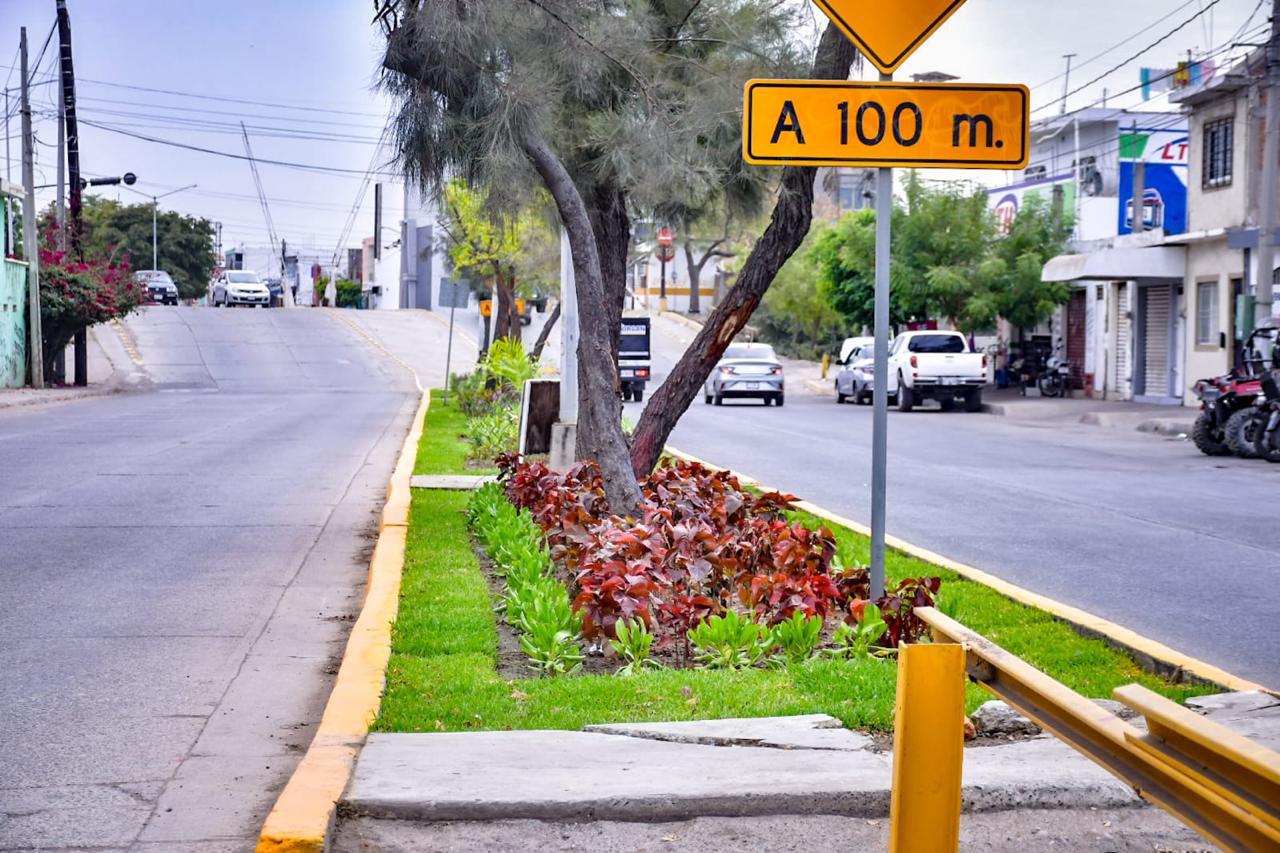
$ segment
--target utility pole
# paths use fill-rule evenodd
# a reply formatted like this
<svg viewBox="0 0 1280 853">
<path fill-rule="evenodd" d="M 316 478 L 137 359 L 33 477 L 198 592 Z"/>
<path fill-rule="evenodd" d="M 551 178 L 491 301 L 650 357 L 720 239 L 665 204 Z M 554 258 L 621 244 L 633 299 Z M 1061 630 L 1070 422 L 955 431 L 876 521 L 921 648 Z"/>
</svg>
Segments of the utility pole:
<svg viewBox="0 0 1280 853">
<path fill-rule="evenodd" d="M 61 250 L 66 250 L 66 141 L 65 102 L 60 97 L 58 105 L 57 126 L 57 155 L 56 180 L 56 221 L 58 232 L 58 245 Z"/>
<path fill-rule="evenodd" d="M 22 130 L 22 175 L 24 191 L 23 209 L 24 223 L 24 253 L 28 268 L 29 348 L 31 368 L 31 386 L 38 389 L 44 388 L 43 357 L 36 218 L 34 184 L 34 157 L 29 88 L 27 28 L 22 27 L 20 31 L 20 57 Z"/>
<path fill-rule="evenodd" d="M 82 256 L 80 245 L 81 217 L 81 184 L 78 131 L 70 23 L 66 0 L 56 0 L 60 55 L 60 66 L 63 106 L 59 113 L 65 114 L 67 167 L 69 175 L 69 202 L 71 226 L 71 248 L 78 258 Z M 75 385 L 84 387 L 88 382 L 87 357 L 87 330 L 81 329 L 74 338 Z"/>
<path fill-rule="evenodd" d="M 1132 204 L 1133 210 L 1131 230 L 1133 234 L 1141 234 L 1145 232 L 1145 163 L 1142 150 L 1135 148 L 1133 164 L 1133 189 Z M 1132 145 L 1137 146 L 1138 127 L 1135 120 L 1132 128 L 1133 140 Z"/>
<path fill-rule="evenodd" d="M 7 182 L 12 182 L 11 167 L 10 130 L 10 105 L 9 91 L 6 87 L 4 91 L 5 105 L 5 139 L 6 171 L 5 178 Z M 11 199 L 6 195 L 4 202 L 5 206 L 7 238 L 5 245 L 7 251 L 12 251 L 15 244 L 14 239 L 13 209 Z"/>
<path fill-rule="evenodd" d="M 1077 54 L 1066 54 L 1064 57 L 1066 61 L 1066 71 L 1064 77 L 1063 95 L 1060 104 L 1059 115 L 1065 115 L 1067 108 L 1067 101 L 1070 89 L 1069 89 L 1072 61 Z"/>
<path fill-rule="evenodd" d="M 1280 0 L 1273 0 L 1270 37 L 1266 54 L 1266 101 L 1259 231 L 1257 254 L 1257 274 L 1255 278 L 1255 326 L 1261 329 L 1273 323 L 1275 249 L 1276 245 L 1278 160 L 1280 158 Z"/>
</svg>

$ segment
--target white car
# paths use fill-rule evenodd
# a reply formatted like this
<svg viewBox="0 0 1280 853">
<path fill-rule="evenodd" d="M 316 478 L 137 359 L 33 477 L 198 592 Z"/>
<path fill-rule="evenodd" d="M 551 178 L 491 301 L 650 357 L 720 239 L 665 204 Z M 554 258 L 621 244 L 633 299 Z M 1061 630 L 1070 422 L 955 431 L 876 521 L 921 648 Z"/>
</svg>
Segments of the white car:
<svg viewBox="0 0 1280 853">
<path fill-rule="evenodd" d="M 850 354 L 856 349 L 866 347 L 874 347 L 874 337 L 868 336 L 846 338 L 842 343 L 839 356 L 837 363 L 842 365 L 848 363 Z M 873 355 L 869 349 L 866 355 L 869 356 Z"/>
<path fill-rule="evenodd" d="M 851 398 L 857 406 L 871 402 L 874 389 L 874 342 L 855 346 L 849 350 L 836 375 L 834 383 L 837 404 L 842 404 Z"/>
<path fill-rule="evenodd" d="M 259 305 L 265 308 L 270 307 L 271 297 L 268 287 L 254 271 L 228 270 L 219 274 L 213 283 L 211 293 L 211 304 L 215 307 L 234 305 Z"/>
<path fill-rule="evenodd" d="M 985 384 L 989 357 L 985 354 L 973 351 L 964 335 L 954 331 L 912 331 L 898 336 L 890 347 L 888 393 L 890 397 L 896 396 L 899 410 L 905 412 L 928 399 L 936 399 L 944 411 L 952 410 L 957 400 L 963 400 L 965 411 L 976 412 L 982 411 L 982 391 Z"/>
<path fill-rule="evenodd" d="M 784 369 L 771 346 L 760 343 L 734 343 L 729 346 L 704 384 L 704 403 L 722 406 L 724 399 L 737 399 L 752 398 L 762 400 L 765 406 L 772 404 L 781 407 L 785 402 L 785 388 Z"/>
</svg>

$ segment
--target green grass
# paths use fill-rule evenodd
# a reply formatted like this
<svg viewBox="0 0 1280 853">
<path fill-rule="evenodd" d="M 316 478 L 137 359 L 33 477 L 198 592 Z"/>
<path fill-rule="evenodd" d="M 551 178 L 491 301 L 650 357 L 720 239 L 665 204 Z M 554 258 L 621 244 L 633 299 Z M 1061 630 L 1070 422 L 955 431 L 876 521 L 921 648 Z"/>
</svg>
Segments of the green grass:
<svg viewBox="0 0 1280 853">
<path fill-rule="evenodd" d="M 464 515 L 467 494 L 418 490 L 413 497 L 404 578 L 383 703 L 375 731 L 457 731 L 477 729 L 577 729 L 588 723 L 764 716 L 824 712 L 851 726 L 883 731 L 892 728 L 897 669 L 891 661 L 816 661 L 782 670 L 753 670 L 739 673 L 668 669 L 624 678 L 609 676 L 505 679 L 496 672 L 497 632 L 488 589 L 470 543 Z M 1088 697 L 1109 697 L 1114 687 L 1136 681 L 1176 700 L 1215 691 L 1211 688 L 1170 684 L 1140 669 L 1128 656 L 1098 640 L 1086 639 L 1048 614 L 1009 600 L 985 587 L 905 555 L 891 551 L 886 568 L 891 580 L 928 574 L 943 577 L 941 600 L 959 621 Z M 458 437 L 465 417 L 433 399 L 417 462 L 418 473 L 464 472 L 465 449 Z M 869 544 L 865 536 L 837 527 L 840 558 L 846 563 L 867 562 Z M 991 696 L 971 683 L 966 692 L 970 711 Z M 824 523 L 801 512 L 794 516 L 815 527 Z"/>
<path fill-rule="evenodd" d="M 420 443 L 414 470 L 414 474 L 492 474 L 497 472 L 497 468 L 467 468 L 466 461 L 468 447 L 462 439 L 466 429 L 467 416 L 459 411 L 452 396 L 447 405 L 442 400 L 442 390 L 432 388 L 430 407 L 428 411 L 423 437 Z"/>
</svg>

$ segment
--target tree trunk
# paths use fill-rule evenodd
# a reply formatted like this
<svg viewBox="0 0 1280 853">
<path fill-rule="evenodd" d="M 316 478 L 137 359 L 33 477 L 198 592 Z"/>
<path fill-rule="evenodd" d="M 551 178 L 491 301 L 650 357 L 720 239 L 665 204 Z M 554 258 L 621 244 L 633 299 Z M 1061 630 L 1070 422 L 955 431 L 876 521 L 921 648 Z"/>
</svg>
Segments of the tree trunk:
<svg viewBox="0 0 1280 853">
<path fill-rule="evenodd" d="M 616 367 L 622 314 L 625 302 L 630 238 L 630 221 L 627 213 L 625 192 L 611 180 L 602 180 L 592 185 L 587 195 L 583 198 L 595 239 L 603 289 L 604 322 L 608 331 L 609 347 L 609 364 Z M 580 423 L 575 452 L 578 458 L 593 458 L 600 440 Z M 586 374 L 579 370 L 579 399 L 586 397 Z M 620 393 L 615 400 L 616 420 L 621 420 L 622 403 Z M 580 325 L 584 321 L 580 314 Z"/>
<path fill-rule="evenodd" d="M 530 133 L 523 139 L 523 147 L 554 199 L 570 244 L 575 278 L 580 326 L 578 361 L 580 384 L 578 423 L 578 458 L 594 458 L 602 473 L 606 498 L 612 513 L 625 516 L 637 514 L 642 498 L 632 467 L 619 413 L 619 386 L 615 363 L 611 355 L 610 307 L 602 277 L 596 237 L 582 197 L 560 159 L 540 136 Z M 591 446 L 583 448 L 583 434 L 591 436 Z M 583 457 L 584 448 L 590 455 Z"/>
<path fill-rule="evenodd" d="M 507 336 L 517 342 L 522 341 L 522 329 L 516 289 L 516 273 L 514 267 L 509 265 L 504 283 L 507 308 Z"/>
<path fill-rule="evenodd" d="M 737 283 L 728 293 L 643 412 L 634 434 L 631 454 L 633 469 L 637 476 L 647 476 L 656 464 L 675 425 L 701 390 L 705 380 L 735 336 L 746 324 L 779 270 L 802 243 L 811 225 L 816 167 L 789 167 L 784 170 L 780 195 L 769 226 L 753 249 L 738 277 Z M 847 80 L 856 55 L 854 47 L 832 23 L 827 25 L 814 60 L 811 77 L 817 79 Z"/>
<path fill-rule="evenodd" d="M 536 340 L 533 348 L 530 353 L 530 359 L 535 362 L 539 360 L 548 338 L 560 316 L 561 310 L 561 304 L 557 301 L 555 306 L 544 325 Z"/>
<path fill-rule="evenodd" d="M 688 314 L 701 314 L 700 297 L 700 275 L 705 264 L 711 256 L 711 252 L 706 253 L 700 262 L 695 260 L 695 255 L 691 241 L 686 240 L 683 245 L 689 281 L 690 293 L 688 304 Z"/>
<path fill-rule="evenodd" d="M 498 262 L 492 263 L 493 273 L 492 279 L 493 283 L 492 291 L 493 293 L 492 312 L 493 333 L 491 343 L 510 336 L 511 296 L 504 277 L 502 268 Z"/>
</svg>

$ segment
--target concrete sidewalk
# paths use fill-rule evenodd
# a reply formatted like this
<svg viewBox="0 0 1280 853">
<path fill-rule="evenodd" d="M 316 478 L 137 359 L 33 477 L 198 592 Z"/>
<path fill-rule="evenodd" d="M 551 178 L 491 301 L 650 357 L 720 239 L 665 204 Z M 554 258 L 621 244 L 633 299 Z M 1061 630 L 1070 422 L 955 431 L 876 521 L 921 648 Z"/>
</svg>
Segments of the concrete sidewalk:
<svg viewBox="0 0 1280 853">
<path fill-rule="evenodd" d="M 984 410 L 989 414 L 1016 419 L 1086 424 L 1110 428 L 1131 429 L 1169 435 L 1184 435 L 1190 433 L 1198 413 L 1198 409 L 1182 406 L 1160 405 L 1127 401 L 1109 401 L 1086 398 L 1079 394 L 1069 398 L 1024 397 L 1015 388 L 1001 389 L 988 388 L 984 393 Z"/>
<path fill-rule="evenodd" d="M 105 323 L 88 329 L 88 386 L 54 386 L 38 389 L 28 387 L 18 388 L 0 388 L 0 411 L 8 408 L 63 403 L 89 398 L 105 396 L 135 387 L 145 381 L 145 377 L 132 358 L 121 335 L 129 336 L 127 329 L 122 330 L 113 323 Z M 66 351 L 67 376 L 69 380 L 74 372 L 73 364 L 74 350 L 69 345 Z"/>
<path fill-rule="evenodd" d="M 442 826 L 467 826 L 456 839 L 469 838 L 483 849 L 515 849 L 528 832 L 536 835 L 564 822 L 668 824 L 709 819 L 762 820 L 762 828 L 813 820 L 843 832 L 883 824 L 889 813 L 893 758 L 871 736 L 841 728 L 837 721 L 822 714 L 788 718 L 594 726 L 585 731 L 510 731 L 431 734 L 374 734 L 369 737 L 340 810 L 344 817 L 336 850 L 355 850 L 377 837 L 391 849 L 410 840 L 434 848 Z M 1074 850 L 1089 845 L 1090 832 L 1106 828 L 1081 816 L 1118 813 L 1115 829 L 1130 828 L 1104 849 L 1155 849 L 1161 845 L 1204 848 L 1198 835 L 1136 797 L 1131 788 L 1051 736 L 1041 735 L 1022 740 L 981 739 L 966 749 L 963 781 L 964 825 L 1004 824 L 1007 838 L 1030 839 L 1048 825 Z M 1213 719 L 1274 749 L 1280 746 L 1280 700 L 1268 694 L 1224 694 L 1187 703 Z M 693 845 L 667 849 L 718 849 Z M 395 822 L 394 844 L 386 822 Z M 573 843 L 557 849 L 583 849 Z"/>
</svg>

